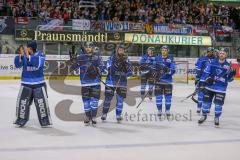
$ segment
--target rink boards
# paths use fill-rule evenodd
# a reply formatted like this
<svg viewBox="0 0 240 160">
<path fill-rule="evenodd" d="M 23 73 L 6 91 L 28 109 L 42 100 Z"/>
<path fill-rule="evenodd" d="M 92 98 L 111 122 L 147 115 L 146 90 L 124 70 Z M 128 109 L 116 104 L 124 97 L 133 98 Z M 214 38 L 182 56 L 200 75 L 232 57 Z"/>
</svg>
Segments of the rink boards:
<svg viewBox="0 0 240 160">
<path fill-rule="evenodd" d="M 47 79 L 51 76 L 57 80 L 66 79 L 75 80 L 79 79 L 78 75 L 80 75 L 78 71 L 71 72 L 68 65 L 66 63 L 69 59 L 69 55 L 48 55 L 46 56 L 45 67 L 45 78 Z M 198 58 L 175 58 L 175 59 L 177 66 L 177 71 L 174 78 L 176 82 L 181 81 L 186 82 L 189 80 L 193 80 L 195 76 L 195 63 L 197 59 Z M 15 55 L 14 54 L 11 54 L 7 55 L 0 55 L 0 80 L 10 80 L 19 79 L 21 74 L 21 69 L 18 69 L 14 67 L 14 59 Z M 134 77 L 129 78 L 134 79 L 139 76 L 139 66 L 138 62 L 140 58 L 141 57 L 129 57 L 133 64 Z M 233 68 L 237 69 L 237 74 L 236 79 L 240 79 L 240 65 L 238 64 L 236 59 L 230 59 Z M 107 60 L 108 56 L 103 56 L 103 61 Z"/>
</svg>

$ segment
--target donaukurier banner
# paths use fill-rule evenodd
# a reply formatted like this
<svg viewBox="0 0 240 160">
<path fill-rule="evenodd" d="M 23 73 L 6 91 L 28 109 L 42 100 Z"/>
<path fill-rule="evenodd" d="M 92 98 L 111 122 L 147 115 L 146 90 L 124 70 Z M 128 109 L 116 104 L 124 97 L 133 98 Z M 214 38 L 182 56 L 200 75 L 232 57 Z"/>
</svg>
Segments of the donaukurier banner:
<svg viewBox="0 0 240 160">
<path fill-rule="evenodd" d="M 211 46 L 212 44 L 212 42 L 211 37 L 207 36 L 197 36 L 179 35 L 172 35 L 154 34 L 145 34 L 129 33 L 125 33 L 125 42 L 129 42 L 139 44 L 158 44 L 177 45 L 190 45 L 207 46 Z"/>
</svg>

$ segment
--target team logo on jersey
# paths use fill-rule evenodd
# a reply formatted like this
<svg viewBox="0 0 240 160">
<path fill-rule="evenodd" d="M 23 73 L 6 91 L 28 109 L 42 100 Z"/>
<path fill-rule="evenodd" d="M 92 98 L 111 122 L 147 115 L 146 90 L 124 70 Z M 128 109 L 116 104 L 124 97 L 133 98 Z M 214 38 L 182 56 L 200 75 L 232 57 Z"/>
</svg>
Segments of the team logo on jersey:
<svg viewBox="0 0 240 160">
<path fill-rule="evenodd" d="M 171 59 L 166 59 L 166 62 L 171 63 Z"/>
<path fill-rule="evenodd" d="M 221 69 L 216 69 L 216 74 L 219 75 L 223 72 L 222 71 Z"/>
<path fill-rule="evenodd" d="M 230 66 L 226 65 L 223 66 L 224 69 L 229 70 L 230 68 Z"/>
</svg>

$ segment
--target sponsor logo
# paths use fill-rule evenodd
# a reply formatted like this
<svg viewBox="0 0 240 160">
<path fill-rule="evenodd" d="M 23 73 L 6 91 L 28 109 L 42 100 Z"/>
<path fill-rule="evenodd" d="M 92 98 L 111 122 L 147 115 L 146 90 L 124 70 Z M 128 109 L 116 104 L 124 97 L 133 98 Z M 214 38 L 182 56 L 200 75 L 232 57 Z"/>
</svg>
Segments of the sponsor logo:
<svg viewBox="0 0 240 160">
<path fill-rule="evenodd" d="M 26 109 L 27 99 L 23 99 L 25 100 L 21 100 L 20 103 L 20 118 L 25 119 L 25 113 Z"/>
<path fill-rule="evenodd" d="M 44 100 L 42 99 L 38 99 L 39 108 L 40 110 L 40 114 L 41 118 L 43 118 L 47 116 L 45 106 L 44 108 L 45 104 L 44 106 Z"/>
<path fill-rule="evenodd" d="M 129 42 L 139 44 L 161 44 L 180 45 L 196 45 L 200 46 L 204 45 L 208 46 L 212 44 L 211 37 L 207 36 L 195 36 L 177 35 L 170 35 L 152 34 L 140 34 L 130 33 L 126 33 L 125 36 L 125 42 Z"/>
</svg>

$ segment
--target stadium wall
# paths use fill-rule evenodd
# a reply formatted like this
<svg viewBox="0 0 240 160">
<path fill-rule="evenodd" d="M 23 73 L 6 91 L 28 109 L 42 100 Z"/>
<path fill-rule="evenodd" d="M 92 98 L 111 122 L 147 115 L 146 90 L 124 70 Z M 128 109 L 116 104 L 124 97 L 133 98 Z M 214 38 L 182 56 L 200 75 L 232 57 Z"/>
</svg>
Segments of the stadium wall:
<svg viewBox="0 0 240 160">
<path fill-rule="evenodd" d="M 45 69 L 45 75 L 47 79 L 49 76 L 53 76 L 57 79 L 62 79 L 62 77 L 69 79 L 78 79 L 78 75 L 79 75 L 78 71 L 71 72 L 69 66 L 67 66 L 65 62 L 69 60 L 69 56 L 65 55 L 64 56 L 58 55 L 48 55 L 46 56 Z M 15 55 L 13 54 L 6 55 L 2 54 L 1 56 L 0 54 L 0 80 L 8 80 L 19 79 L 21 75 L 21 69 L 18 69 L 14 67 L 14 59 Z M 175 58 L 176 63 L 177 62 L 183 62 L 187 64 L 188 62 L 188 65 L 177 65 L 177 72 L 179 77 L 176 78 L 187 76 L 188 80 L 194 80 L 195 70 L 194 71 L 196 59 L 198 58 Z M 133 63 L 134 68 L 133 66 L 134 74 L 136 76 L 140 75 L 139 74 L 138 62 L 140 57 L 136 57 L 132 56 L 134 57 L 130 57 L 130 59 Z M 240 80 L 240 65 L 238 64 L 236 59 L 230 59 L 233 68 L 237 69 L 237 74 L 236 78 Z M 106 61 L 108 57 L 107 56 L 103 56 L 103 61 Z M 186 75 L 181 75 L 181 74 L 185 74 Z"/>
</svg>

